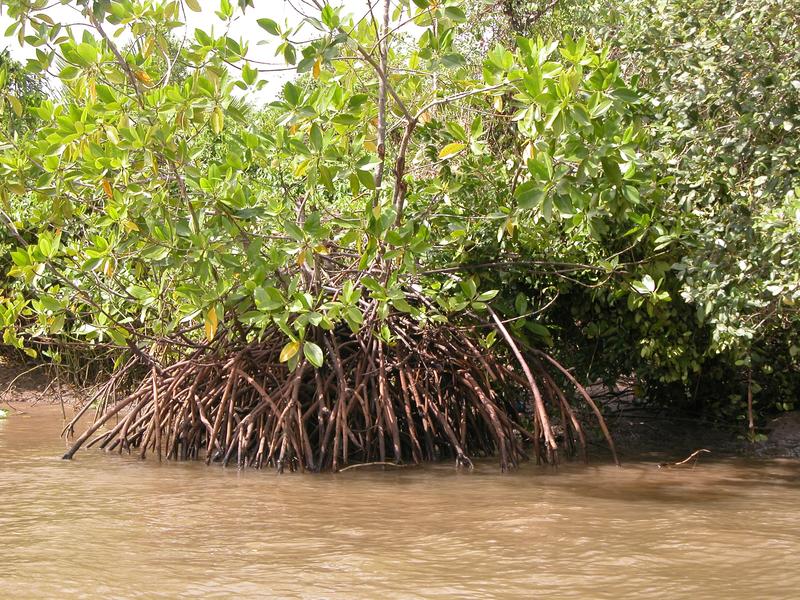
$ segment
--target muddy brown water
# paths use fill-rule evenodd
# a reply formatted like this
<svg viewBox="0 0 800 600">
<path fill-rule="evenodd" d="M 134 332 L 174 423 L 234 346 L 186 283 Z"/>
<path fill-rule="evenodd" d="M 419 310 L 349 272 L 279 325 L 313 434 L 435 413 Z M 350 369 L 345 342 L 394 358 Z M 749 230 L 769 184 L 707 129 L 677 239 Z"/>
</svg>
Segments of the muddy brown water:
<svg viewBox="0 0 800 600">
<path fill-rule="evenodd" d="M 0 422 L 0 598 L 534 598 L 800 598 L 800 461 L 704 460 L 693 470 L 658 470 L 657 459 L 626 463 L 622 469 L 610 465 L 545 467 L 527 466 L 511 474 L 500 474 L 493 462 L 479 465 L 473 473 L 458 473 L 449 465 L 379 471 L 355 470 L 335 475 L 276 474 L 186 463 L 166 463 L 82 450 L 73 461 L 62 461 L 61 415 L 59 407 L 34 407 Z"/>
</svg>

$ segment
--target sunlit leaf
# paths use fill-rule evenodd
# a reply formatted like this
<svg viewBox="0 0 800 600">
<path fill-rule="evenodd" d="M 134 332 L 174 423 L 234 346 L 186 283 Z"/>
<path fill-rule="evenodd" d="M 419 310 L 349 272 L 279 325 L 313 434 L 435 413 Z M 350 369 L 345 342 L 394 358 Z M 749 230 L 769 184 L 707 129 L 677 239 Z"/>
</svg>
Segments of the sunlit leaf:
<svg viewBox="0 0 800 600">
<path fill-rule="evenodd" d="M 440 150 L 438 155 L 439 159 L 447 159 L 452 157 L 456 155 L 466 148 L 466 144 L 462 143 L 450 143 L 445 146 Z"/>
</svg>

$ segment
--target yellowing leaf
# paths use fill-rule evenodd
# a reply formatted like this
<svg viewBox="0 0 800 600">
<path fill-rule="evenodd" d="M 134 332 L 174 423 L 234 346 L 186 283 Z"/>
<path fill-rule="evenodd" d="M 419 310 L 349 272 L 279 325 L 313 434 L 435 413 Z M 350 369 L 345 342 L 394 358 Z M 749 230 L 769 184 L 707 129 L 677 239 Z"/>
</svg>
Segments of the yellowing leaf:
<svg viewBox="0 0 800 600">
<path fill-rule="evenodd" d="M 106 179 L 104 178 L 102 181 L 102 185 L 104 192 L 108 199 L 112 199 L 113 197 L 113 189 L 110 182 Z"/>
<path fill-rule="evenodd" d="M 116 128 L 112 126 L 107 126 L 105 130 L 108 141 L 115 145 L 118 145 L 120 141 L 118 135 Z"/>
<path fill-rule="evenodd" d="M 311 163 L 311 159 L 307 159 L 302 161 L 294 168 L 293 173 L 295 177 L 303 177 L 306 173 Z"/>
<path fill-rule="evenodd" d="M 429 111 L 425 111 L 420 115 L 420 119 L 419 119 L 421 123 L 425 124 L 429 123 L 432 119 L 431 115 Z"/>
<path fill-rule="evenodd" d="M 11 181 L 6 183 L 7 189 L 13 193 L 18 195 L 22 195 L 26 193 L 26 189 L 24 185 L 18 182 Z"/>
<path fill-rule="evenodd" d="M 526 146 L 523 152 L 522 159 L 526 164 L 528 160 L 532 158 L 534 154 L 534 150 L 533 143 L 529 142 Z"/>
<path fill-rule="evenodd" d="M 199 3 L 198 0 L 185 0 L 186 4 L 192 11 L 197 12 L 201 12 L 201 8 Z"/>
<path fill-rule="evenodd" d="M 216 333 L 218 325 L 218 319 L 216 310 L 217 309 L 213 308 L 206 312 L 205 319 L 205 332 L 207 340 L 212 341 Z"/>
<path fill-rule="evenodd" d="M 447 159 L 457 154 L 463 150 L 466 146 L 466 144 L 460 143 L 450 143 L 443 147 L 440 151 L 438 155 L 439 159 Z"/>
<path fill-rule="evenodd" d="M 12 96 L 7 96 L 7 99 L 12 109 L 17 116 L 21 118 L 23 109 L 21 104 L 19 100 Z"/>
<path fill-rule="evenodd" d="M 148 86 L 153 84 L 153 81 L 149 74 L 143 70 L 139 69 L 134 71 L 134 74 L 137 79 Z"/>
<path fill-rule="evenodd" d="M 300 343 L 297 341 L 291 341 L 285 345 L 280 354 L 279 359 L 280 362 L 287 362 L 297 354 L 300 348 Z"/>
<path fill-rule="evenodd" d="M 313 65 L 312 73 L 315 80 L 319 78 L 321 70 L 321 59 L 318 57 L 315 61 Z"/>
<path fill-rule="evenodd" d="M 328 248 L 323 244 L 318 244 L 314 249 L 314 250 L 317 254 L 324 255 L 328 255 L 329 253 Z"/>
<path fill-rule="evenodd" d="M 104 264 L 103 271 L 104 275 L 108 277 L 113 276 L 114 270 L 114 263 L 112 259 L 107 259 Z"/>
<path fill-rule="evenodd" d="M 364 149 L 370 152 L 377 152 L 377 148 L 376 141 L 373 139 L 365 139 L 363 143 Z"/>
<path fill-rule="evenodd" d="M 497 112 L 502 112 L 503 108 L 503 100 L 502 96 L 496 96 L 494 100 L 494 107 Z"/>
</svg>

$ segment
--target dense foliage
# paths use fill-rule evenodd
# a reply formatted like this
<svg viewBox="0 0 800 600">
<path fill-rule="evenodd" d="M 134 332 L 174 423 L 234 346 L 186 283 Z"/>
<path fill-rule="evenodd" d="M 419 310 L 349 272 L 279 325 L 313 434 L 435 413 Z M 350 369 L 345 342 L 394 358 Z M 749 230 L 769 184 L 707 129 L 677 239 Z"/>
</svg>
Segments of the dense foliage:
<svg viewBox="0 0 800 600">
<path fill-rule="evenodd" d="M 669 0 L 658 2 L 555 3 L 550 12 L 532 20 L 536 3 L 508 1 L 493 22 L 492 36 L 507 36 L 510 28 L 527 35 L 541 30 L 547 33 L 581 35 L 605 40 L 614 47 L 613 56 L 642 93 L 642 114 L 651 143 L 647 155 L 658 170 L 658 186 L 665 198 L 651 220 L 659 235 L 645 252 L 652 281 L 663 293 L 643 317 L 634 298 L 602 293 L 569 297 L 562 311 L 573 313 L 567 324 L 572 327 L 578 348 L 589 349 L 584 364 L 592 364 L 597 374 L 637 373 L 644 390 L 658 403 L 689 401 L 724 416 L 744 418 L 749 394 L 763 411 L 793 409 L 800 387 L 797 304 L 800 279 L 798 258 L 800 141 L 797 118 L 800 95 L 800 21 L 796 7 L 782 1 L 720 3 L 701 0 Z"/>
<path fill-rule="evenodd" d="M 718 3 L 697 0 L 660 3 L 635 3 L 627 9 L 619 36 L 630 68 L 640 73 L 642 83 L 650 90 L 654 135 L 662 146 L 659 158 L 670 181 L 671 228 L 677 239 L 679 258 L 672 267 L 681 298 L 692 310 L 693 321 L 682 328 L 702 330 L 703 337 L 693 335 L 684 356 L 689 368 L 704 375 L 707 396 L 717 387 L 715 401 L 740 413 L 745 397 L 737 383 L 747 380 L 749 371 L 764 388 L 762 407 L 792 408 L 798 393 L 798 336 L 800 332 L 797 305 L 800 295 L 800 96 L 800 14 L 792 4 L 778 1 Z"/>
<path fill-rule="evenodd" d="M 410 156 L 411 169 L 383 173 L 374 106 L 367 102 L 379 84 L 368 60 L 353 62 L 363 48 L 375 45 L 374 34 L 364 22 L 345 35 L 337 13 L 328 8 L 316 26 L 324 37 L 299 51 L 285 41 L 281 51 L 291 61 L 301 52 L 298 70 L 314 74 L 302 84 L 289 83 L 262 123 L 253 126 L 252 110 L 231 97 L 232 88 L 256 85 L 257 73 L 244 57 L 248 50 L 230 38 L 212 39 L 201 29 L 173 60 L 196 65 L 193 74 L 180 83 L 152 66 L 167 46 L 162 21 L 177 18 L 178 5 L 172 2 L 137 13 L 119 2 L 89 14 L 101 35 L 75 39 L 45 21 L 41 12 L 8 11 L 38 28 L 44 47 L 32 68 L 49 68 L 58 59 L 66 102 L 45 101 L 31 109 L 42 121 L 35 140 L 9 148 L 4 160 L 6 188 L 14 197 L 19 225 L 31 234 L 31 243 L 15 252 L 12 273 L 41 294 L 34 302 L 38 322 L 27 332 L 31 340 L 46 332 L 123 345 L 131 334 L 154 338 L 183 330 L 199 320 L 211 339 L 228 313 L 258 327 L 273 320 L 286 325 L 287 335 L 297 336 L 306 319 L 289 326 L 289 315 L 307 312 L 325 303 L 310 302 L 299 288 L 287 299 L 268 275 L 290 263 L 302 267 L 326 260 L 333 242 L 357 254 L 361 270 L 376 259 L 396 261 L 400 268 L 388 282 L 367 282 L 373 292 L 406 309 L 395 279 L 437 260 L 464 262 L 464 244 L 482 244 L 481 233 L 467 228 L 470 222 L 491 223 L 490 254 L 505 253 L 504 236 L 531 222 L 544 232 L 568 216 L 576 235 L 587 239 L 618 219 L 627 220 L 626 209 L 637 197 L 635 167 L 638 135 L 628 105 L 637 98 L 621 81 L 616 64 L 579 42 L 568 41 L 558 54 L 558 45 L 526 40 L 515 55 L 498 45 L 487 57 L 483 81 L 472 79 L 451 47 L 455 25 L 464 15 L 455 5 L 436 10 L 443 13 L 420 39 L 420 50 L 390 58 L 411 68 L 443 69 L 434 89 L 423 74 L 396 75 L 388 108 L 402 119 L 389 125 L 391 152 Z M 518 119 L 521 156 L 506 163 L 494 158 L 483 119 L 488 100 L 498 113 Z M 440 305 L 461 310 L 478 295 L 471 284 L 450 293 L 452 277 L 429 282 Z M 124 57 L 103 35 L 100 17 L 143 33 L 139 43 Z M 344 319 L 357 326 L 360 318 L 336 305 L 323 310 L 312 320 Z M 267 32 L 288 37 L 274 22 L 262 20 Z M 239 62 L 240 78 L 232 78 L 223 64 Z M 457 113 L 441 107 L 460 100 Z M 432 9 L 417 9 L 421 23 Z M 384 181 L 400 173 L 404 184 Z M 487 200 L 475 205 L 478 189 Z M 396 129 L 405 120 L 405 135 Z M 412 218 L 401 217 L 407 206 Z"/>
</svg>

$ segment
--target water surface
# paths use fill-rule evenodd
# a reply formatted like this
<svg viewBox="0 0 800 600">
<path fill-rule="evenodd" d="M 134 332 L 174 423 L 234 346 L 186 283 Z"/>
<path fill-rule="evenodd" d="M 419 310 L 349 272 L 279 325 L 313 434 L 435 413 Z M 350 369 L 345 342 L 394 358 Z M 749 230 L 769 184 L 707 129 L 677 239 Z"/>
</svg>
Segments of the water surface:
<svg viewBox="0 0 800 600">
<path fill-rule="evenodd" d="M 620 469 L 611 465 L 544 467 L 529 466 L 504 476 L 493 463 L 480 464 L 473 473 L 459 473 L 449 465 L 381 471 L 354 470 L 336 475 L 275 474 L 270 471 L 240 471 L 194 463 L 164 463 L 92 450 L 80 451 L 74 461 L 61 461 L 61 408 L 34 407 L 0 422 L 0 598 L 381 598 L 800 598 L 800 461 L 702 460 L 694 470 L 658 470 L 656 460 L 629 463 Z"/>
</svg>

